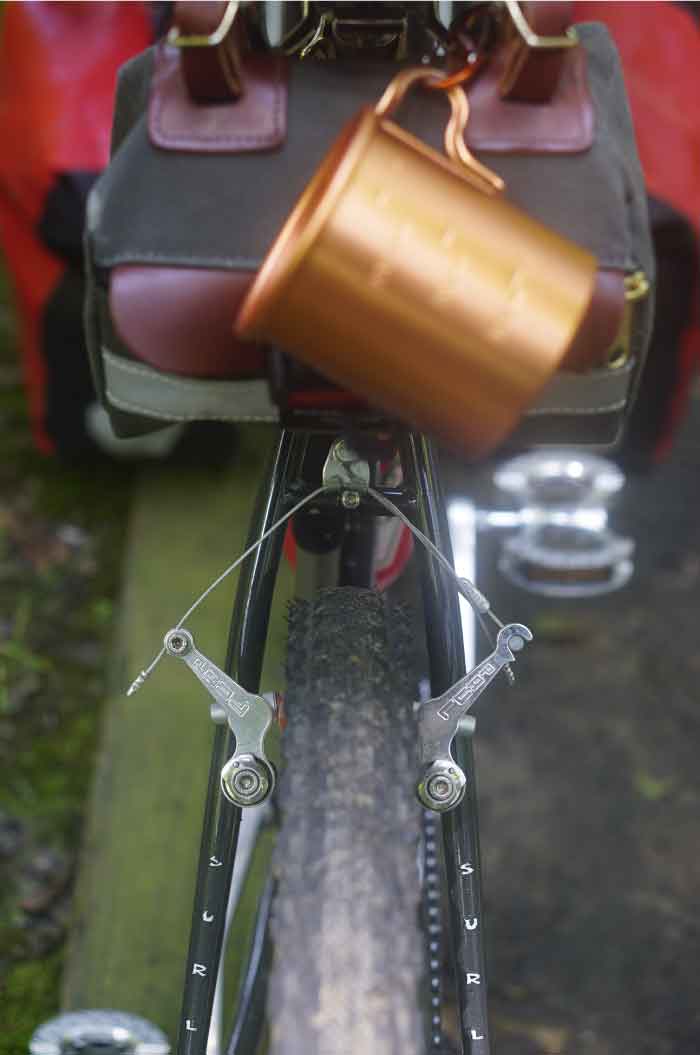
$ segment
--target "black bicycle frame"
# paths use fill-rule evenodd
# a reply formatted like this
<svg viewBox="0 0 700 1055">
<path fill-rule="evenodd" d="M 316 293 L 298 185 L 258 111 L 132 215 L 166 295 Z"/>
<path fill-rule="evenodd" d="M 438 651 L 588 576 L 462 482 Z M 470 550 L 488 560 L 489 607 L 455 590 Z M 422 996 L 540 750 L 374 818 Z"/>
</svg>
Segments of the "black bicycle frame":
<svg viewBox="0 0 700 1055">
<path fill-rule="evenodd" d="M 234 751 L 235 739 L 227 726 L 217 726 L 212 753 L 176 1055 L 205 1055 L 225 928 L 226 911 L 242 811 L 225 800 L 219 780 L 221 768 Z M 473 753 L 468 729 L 455 739 L 457 760 L 468 778 L 467 796 L 459 806 L 441 817 L 451 938 L 463 1055 L 488 1055 L 489 1048 L 481 902 L 478 822 Z M 258 692 L 274 586 L 283 542 L 283 530 L 273 533 L 246 563 L 240 577 L 231 626 L 225 669 L 248 691 Z M 432 694 L 442 693 L 465 673 L 463 640 L 457 593 L 453 582 L 426 549 L 418 547 Z M 406 434 L 399 443 L 404 482 L 391 498 L 410 515 L 418 526 L 450 560 L 451 550 L 446 513 L 431 443 L 420 435 Z M 318 483 L 303 481 L 303 463 L 311 442 L 318 442 L 317 434 L 283 430 L 263 481 L 249 533 L 250 545 Z M 228 1055 L 253 1055 L 251 1022 L 260 1022 L 260 995 L 269 944 L 265 936 L 270 898 L 269 885 L 261 906 Z"/>
</svg>

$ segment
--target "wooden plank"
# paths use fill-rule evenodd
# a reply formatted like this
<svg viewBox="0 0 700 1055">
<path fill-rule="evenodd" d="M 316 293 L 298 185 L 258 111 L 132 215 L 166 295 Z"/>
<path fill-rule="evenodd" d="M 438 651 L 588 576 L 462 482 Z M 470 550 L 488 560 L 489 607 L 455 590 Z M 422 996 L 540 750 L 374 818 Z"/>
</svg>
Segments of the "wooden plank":
<svg viewBox="0 0 700 1055">
<path fill-rule="evenodd" d="M 180 664 L 164 659 L 140 692 L 127 700 L 122 691 L 159 648 L 164 633 L 217 574 L 242 551 L 262 468 L 275 432 L 259 426 L 243 431 L 241 453 L 228 473 L 162 468 L 145 471 L 134 497 L 126 562 L 122 616 L 114 694 L 108 702 L 77 891 L 75 919 L 64 976 L 63 1007 L 70 1010 L 82 1007 L 113 1007 L 147 1016 L 173 1036 L 179 1008 L 212 730 L 205 693 Z M 235 587 L 235 574 L 214 593 L 188 624 L 201 648 L 217 662 L 222 662 Z M 280 685 L 282 628 L 279 624 L 266 658 L 264 688 Z M 290 577 L 282 575 L 275 607 L 284 605 Z"/>
</svg>

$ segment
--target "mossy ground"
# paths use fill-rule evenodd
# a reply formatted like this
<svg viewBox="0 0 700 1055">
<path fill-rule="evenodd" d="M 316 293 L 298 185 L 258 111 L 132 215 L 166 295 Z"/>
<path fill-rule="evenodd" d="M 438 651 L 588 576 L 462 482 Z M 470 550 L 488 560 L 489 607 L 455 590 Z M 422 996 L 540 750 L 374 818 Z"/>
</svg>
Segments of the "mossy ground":
<svg viewBox="0 0 700 1055">
<path fill-rule="evenodd" d="M 0 1055 L 14 1055 L 27 1050 L 27 1041 L 36 1027 L 37 1021 L 49 1016 L 58 1009 L 58 997 L 62 957 L 58 950 L 43 959 L 14 964 L 7 970 L 3 980 L 2 1003 L 2 1029 L 0 1033 Z"/>
<path fill-rule="evenodd" d="M 29 427 L 8 297 L 0 294 L 3 327 L 0 342 L 0 614 L 0 1055 L 24 1055 L 32 1031 L 61 1007 L 112 1006 L 147 1015 L 172 1034 L 176 1026 L 211 733 L 202 698 L 176 665 L 163 665 L 136 702 L 124 701 L 123 690 L 169 624 L 243 547 L 255 491 L 273 434 L 264 428 L 241 438 L 232 475 L 227 466 L 174 465 L 133 470 L 105 461 L 88 468 L 69 468 L 36 452 Z M 231 1006 L 270 839 L 262 846 L 230 946 L 228 977 Z M 229 584 L 197 615 L 194 628 L 205 646 L 222 659 L 234 583 Z M 278 687 L 283 636 L 278 618 L 266 661 L 266 685 Z M 276 609 L 283 613 L 289 585 L 284 574 Z M 184 774 L 173 794 L 173 772 Z M 148 861 L 148 867 L 134 869 L 133 861 Z M 78 877 L 78 850 L 84 851 Z"/>
<path fill-rule="evenodd" d="M 35 1026 L 57 1010 L 64 938 L 69 915 L 70 895 L 103 699 L 131 476 L 119 466 L 100 465 L 98 469 L 70 469 L 36 452 L 30 432 L 21 377 L 14 318 L 7 285 L 0 286 L 0 612 L 0 980 L 0 1054 L 21 1055 Z"/>
</svg>

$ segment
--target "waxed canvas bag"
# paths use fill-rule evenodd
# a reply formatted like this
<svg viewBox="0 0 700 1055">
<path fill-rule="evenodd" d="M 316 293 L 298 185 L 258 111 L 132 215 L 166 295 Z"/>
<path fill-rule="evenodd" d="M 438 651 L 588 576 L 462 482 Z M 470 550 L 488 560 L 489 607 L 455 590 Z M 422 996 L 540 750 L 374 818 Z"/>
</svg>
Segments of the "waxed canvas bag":
<svg viewBox="0 0 700 1055">
<path fill-rule="evenodd" d="M 270 349 L 234 338 L 232 322 L 270 245 L 340 128 L 361 106 L 375 102 L 401 64 L 415 65 L 415 55 L 398 60 L 340 56 L 330 60 L 288 58 L 273 52 L 251 49 L 241 64 L 242 97 L 231 101 L 197 102 L 190 99 L 178 49 L 162 42 L 125 66 L 119 78 L 111 163 L 91 194 L 85 245 L 90 285 L 86 311 L 88 340 L 97 388 L 119 435 L 135 435 L 177 420 L 274 420 L 280 412 L 269 387 Z M 570 356 L 528 409 L 509 443 L 576 443 L 608 448 L 616 442 L 630 407 L 649 338 L 652 310 L 653 262 L 644 191 L 617 53 L 606 29 L 596 23 L 576 26 L 578 40 L 546 101 L 502 98 L 499 55 L 468 91 L 472 109 L 467 140 L 478 157 L 505 180 L 510 200 L 526 213 L 595 255 L 599 272 L 591 306 Z M 438 150 L 444 127 L 444 99 L 425 93 L 406 101 L 401 124 Z M 302 375 L 288 404 L 310 406 L 327 398 L 337 406 L 338 394 Z"/>
</svg>

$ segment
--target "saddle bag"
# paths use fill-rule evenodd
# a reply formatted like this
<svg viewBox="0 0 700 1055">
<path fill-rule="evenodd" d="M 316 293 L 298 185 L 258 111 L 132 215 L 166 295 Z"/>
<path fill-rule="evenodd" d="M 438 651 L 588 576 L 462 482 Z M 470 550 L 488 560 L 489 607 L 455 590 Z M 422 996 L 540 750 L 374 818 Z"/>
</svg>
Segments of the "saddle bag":
<svg viewBox="0 0 700 1055">
<path fill-rule="evenodd" d="M 85 245 L 89 286 L 86 308 L 88 346 L 98 393 L 119 436 L 139 435 L 170 423 L 202 420 L 271 421 L 289 413 L 319 415 L 361 406 L 356 393 L 341 390 L 309 368 L 284 360 L 277 349 L 235 336 L 234 323 L 261 264 L 291 211 L 344 125 L 363 107 L 375 104 L 399 68 L 436 60 L 407 45 L 388 58 L 342 47 L 346 27 L 326 9 L 332 44 L 321 62 L 308 42 L 300 57 L 260 46 L 241 46 L 241 27 L 192 37 L 186 18 L 208 15 L 214 27 L 232 5 L 182 4 L 181 24 L 163 41 L 124 66 L 119 74 L 110 165 L 93 188 L 88 205 Z M 527 24 L 493 48 L 485 67 L 470 83 L 466 142 L 481 162 L 505 181 L 507 202 L 594 256 L 597 264 L 592 297 L 567 353 L 507 440 L 512 446 L 571 443 L 611 449 L 618 440 L 633 400 L 649 338 L 652 316 L 653 258 L 644 187 L 617 53 L 605 26 L 593 23 L 575 26 L 575 35 L 537 36 Z M 446 104 L 441 92 L 420 89 L 402 103 L 401 126 L 434 150 L 441 150 Z M 538 7 L 550 16 L 562 4 L 521 5 L 532 23 Z M 389 4 L 390 9 L 433 6 Z M 520 5 L 507 5 L 520 20 Z"/>
</svg>

